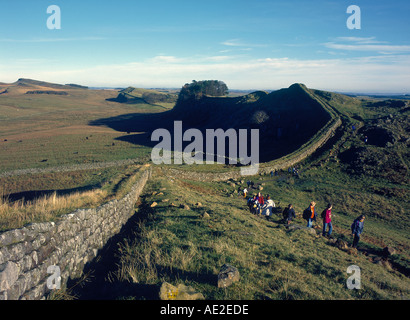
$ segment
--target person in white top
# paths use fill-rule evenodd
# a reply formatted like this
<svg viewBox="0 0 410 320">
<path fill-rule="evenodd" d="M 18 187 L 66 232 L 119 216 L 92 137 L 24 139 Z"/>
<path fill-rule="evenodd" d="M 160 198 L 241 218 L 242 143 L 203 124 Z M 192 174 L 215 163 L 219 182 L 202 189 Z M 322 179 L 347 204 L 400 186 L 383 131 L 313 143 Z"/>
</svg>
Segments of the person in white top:
<svg viewBox="0 0 410 320">
<path fill-rule="evenodd" d="M 268 217 L 272 215 L 273 211 L 272 211 L 275 206 L 275 203 L 271 200 L 270 196 L 267 196 L 266 200 L 262 208 L 262 215 Z"/>
</svg>

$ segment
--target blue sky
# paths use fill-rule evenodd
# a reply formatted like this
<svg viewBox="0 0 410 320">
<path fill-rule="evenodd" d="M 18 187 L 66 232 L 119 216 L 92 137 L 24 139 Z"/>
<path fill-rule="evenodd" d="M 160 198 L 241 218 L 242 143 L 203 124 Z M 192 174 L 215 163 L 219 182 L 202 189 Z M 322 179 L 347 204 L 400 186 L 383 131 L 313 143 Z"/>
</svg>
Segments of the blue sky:
<svg viewBox="0 0 410 320">
<path fill-rule="evenodd" d="M 92 86 L 180 87 L 191 80 L 217 79 L 224 81 L 232 89 L 278 89 L 299 82 L 313 88 L 346 92 L 381 92 L 410 93 L 410 2 L 406 0 L 381 1 L 307 0 L 221 0 L 195 1 L 191 0 L 159 1 L 119 0 L 115 1 L 41 0 L 0 0 L 0 82 L 13 82 L 22 77 L 60 83 L 76 83 Z M 61 30 L 48 30 L 46 23 L 49 16 L 46 11 L 49 5 L 58 5 L 61 10 Z M 352 15 L 345 12 L 351 4 L 361 8 L 361 30 L 349 30 L 345 22 Z"/>
</svg>

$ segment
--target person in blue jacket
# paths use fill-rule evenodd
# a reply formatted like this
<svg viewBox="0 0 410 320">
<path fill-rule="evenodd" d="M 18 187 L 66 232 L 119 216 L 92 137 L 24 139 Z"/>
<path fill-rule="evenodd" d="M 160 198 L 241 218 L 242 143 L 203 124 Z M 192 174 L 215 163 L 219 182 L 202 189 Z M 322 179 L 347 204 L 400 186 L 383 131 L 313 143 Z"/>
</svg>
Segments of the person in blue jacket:
<svg viewBox="0 0 410 320">
<path fill-rule="evenodd" d="M 351 226 L 352 235 L 354 236 L 353 241 L 352 247 L 355 248 L 356 248 L 358 244 L 360 239 L 360 235 L 362 234 L 364 226 L 364 221 L 365 217 L 366 216 L 362 215 L 357 218 L 356 218 Z"/>
</svg>

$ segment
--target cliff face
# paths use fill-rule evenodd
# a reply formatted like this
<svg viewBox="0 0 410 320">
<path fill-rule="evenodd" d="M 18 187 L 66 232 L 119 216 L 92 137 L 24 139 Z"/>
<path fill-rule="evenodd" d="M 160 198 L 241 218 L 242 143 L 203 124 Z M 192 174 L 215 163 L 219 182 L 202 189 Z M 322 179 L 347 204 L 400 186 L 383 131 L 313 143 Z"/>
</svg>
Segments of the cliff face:
<svg viewBox="0 0 410 320">
<path fill-rule="evenodd" d="M 258 91 L 244 96 L 232 98 L 228 97 L 216 97 L 180 94 L 177 104 L 174 109 L 169 115 L 170 119 L 182 121 L 184 126 L 204 130 L 208 128 L 216 129 L 221 128 L 225 130 L 230 129 L 259 129 L 260 139 L 261 161 L 268 161 L 282 156 L 295 150 L 306 142 L 324 126 L 331 118 L 329 114 L 318 101 L 313 93 L 302 84 L 295 84 L 288 88 L 269 93 Z"/>
</svg>

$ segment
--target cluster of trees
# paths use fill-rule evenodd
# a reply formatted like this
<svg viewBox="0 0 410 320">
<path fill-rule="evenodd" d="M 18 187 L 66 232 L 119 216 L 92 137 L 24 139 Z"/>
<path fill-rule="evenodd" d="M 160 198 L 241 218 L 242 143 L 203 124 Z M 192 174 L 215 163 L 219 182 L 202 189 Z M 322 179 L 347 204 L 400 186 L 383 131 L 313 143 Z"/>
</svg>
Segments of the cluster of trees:
<svg viewBox="0 0 410 320">
<path fill-rule="evenodd" d="M 200 98 L 205 95 L 218 97 L 219 96 L 224 96 L 228 94 L 228 88 L 226 84 L 222 81 L 215 80 L 211 80 L 197 81 L 193 80 L 192 84 L 185 84 L 181 90 L 180 95 L 185 96 L 191 97 Z"/>
</svg>

